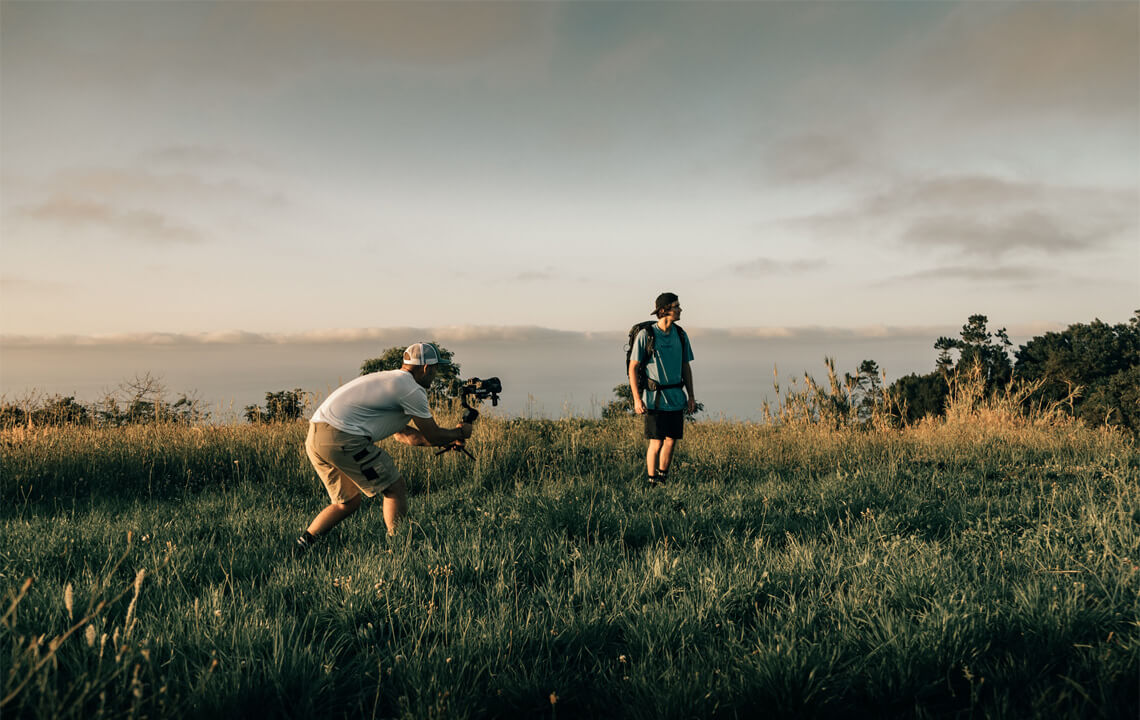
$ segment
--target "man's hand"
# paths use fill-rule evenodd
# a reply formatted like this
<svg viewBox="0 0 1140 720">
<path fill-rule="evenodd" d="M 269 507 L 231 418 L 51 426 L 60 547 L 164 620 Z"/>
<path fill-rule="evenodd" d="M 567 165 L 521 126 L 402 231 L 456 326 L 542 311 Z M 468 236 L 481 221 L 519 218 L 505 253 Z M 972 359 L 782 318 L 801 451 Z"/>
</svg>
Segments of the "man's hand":
<svg viewBox="0 0 1140 720">
<path fill-rule="evenodd" d="M 470 423 L 461 423 L 453 430 L 458 432 L 463 436 L 459 439 L 453 439 L 443 443 L 443 449 L 436 453 L 437 456 L 445 453 L 449 451 L 459 451 L 466 455 L 473 460 L 475 458 L 465 448 L 466 439 L 470 438 L 474 426 Z"/>
<path fill-rule="evenodd" d="M 471 436 L 472 425 L 468 423 L 461 423 L 453 429 L 442 428 L 437 425 L 433 418 L 425 418 L 413 417 L 412 420 L 429 445 L 438 447 L 448 445 L 458 440 L 465 440 Z"/>
<path fill-rule="evenodd" d="M 634 408 L 635 414 L 646 414 L 647 410 L 646 407 L 640 398 L 635 398 L 634 404 Z"/>
<path fill-rule="evenodd" d="M 696 402 L 694 397 L 690 396 L 689 395 L 687 403 L 688 413 L 693 414 L 696 410 Z"/>
</svg>

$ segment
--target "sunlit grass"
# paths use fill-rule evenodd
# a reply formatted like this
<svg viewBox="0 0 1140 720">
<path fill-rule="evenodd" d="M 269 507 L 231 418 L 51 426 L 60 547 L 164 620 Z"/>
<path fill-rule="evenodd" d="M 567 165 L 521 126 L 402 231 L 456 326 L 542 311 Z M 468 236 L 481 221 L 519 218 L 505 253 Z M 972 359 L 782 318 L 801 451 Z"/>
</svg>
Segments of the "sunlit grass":
<svg viewBox="0 0 1140 720">
<path fill-rule="evenodd" d="M 1140 455 L 1129 437 L 1023 411 L 1018 404 L 971 397 L 941 420 L 900 429 L 787 418 L 775 424 L 709 422 L 689 424 L 667 488 L 652 490 L 640 486 L 644 449 L 637 420 L 484 420 L 469 447 L 477 460 L 386 443 L 412 486 L 411 513 L 396 538 L 387 539 L 378 505 L 372 502 L 305 558 L 289 557 L 290 543 L 326 499 L 302 451 L 305 425 L 19 429 L 2 434 L 3 545 L 0 550 L 4 717 L 214 716 L 495 717 L 941 716 L 975 712 L 991 716 L 1136 717 L 1140 648 L 1136 598 L 1140 584 Z"/>
</svg>

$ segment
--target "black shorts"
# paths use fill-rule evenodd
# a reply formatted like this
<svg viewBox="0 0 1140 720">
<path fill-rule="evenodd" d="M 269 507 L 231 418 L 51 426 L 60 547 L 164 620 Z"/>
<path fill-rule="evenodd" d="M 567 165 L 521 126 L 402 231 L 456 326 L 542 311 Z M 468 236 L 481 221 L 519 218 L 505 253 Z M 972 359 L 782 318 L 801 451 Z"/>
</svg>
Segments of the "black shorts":
<svg viewBox="0 0 1140 720">
<path fill-rule="evenodd" d="M 645 438 L 650 439 L 663 439 L 667 438 L 678 439 L 683 438 L 684 412 L 680 410 L 674 411 L 658 411 L 648 410 L 645 419 Z"/>
</svg>

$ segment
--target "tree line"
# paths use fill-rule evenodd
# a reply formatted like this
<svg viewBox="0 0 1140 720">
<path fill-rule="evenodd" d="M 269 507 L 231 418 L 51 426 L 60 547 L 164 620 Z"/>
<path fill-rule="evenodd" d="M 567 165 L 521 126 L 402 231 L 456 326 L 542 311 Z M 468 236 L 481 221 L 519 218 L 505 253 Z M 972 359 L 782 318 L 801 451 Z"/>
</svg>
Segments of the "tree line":
<svg viewBox="0 0 1140 720">
<path fill-rule="evenodd" d="M 968 373 L 977 376 L 988 395 L 999 392 L 1015 381 L 1035 389 L 1026 394 L 1023 402 L 1043 407 L 1060 404 L 1065 411 L 1093 426 L 1108 424 L 1140 433 L 1140 309 L 1127 323 L 1107 324 L 1098 319 L 1035 337 L 1011 353 L 1012 343 L 1005 328 L 990 331 L 988 317 L 981 314 L 970 315 L 957 337 L 939 337 L 932 345 L 937 354 L 933 370 L 924 374 L 910 373 L 887 386 L 876 360 L 864 360 L 853 374 L 845 373 L 842 382 L 837 381 L 832 361 L 826 360 L 833 385 L 830 392 L 816 387 L 813 402 L 818 419 L 854 417 L 857 422 L 869 423 L 876 414 L 888 416 L 899 424 L 910 424 L 928 417 L 943 417 L 952 387 Z M 630 384 L 620 384 L 613 389 L 615 399 L 602 409 L 603 418 L 626 415 L 634 412 Z"/>
<path fill-rule="evenodd" d="M 1092 426 L 1108 424 L 1140 433 L 1140 313 L 1138 309 L 1127 323 L 1109 324 L 1098 319 L 1034 337 L 1010 355 L 1012 345 L 1004 328 L 990 332 L 986 315 L 971 315 L 957 338 L 941 337 L 933 345 L 938 354 L 933 371 L 925 374 L 911 374 L 898 379 L 886 392 L 897 404 L 900 420 L 910 423 L 929 415 L 937 417 L 943 415 L 952 383 L 966 371 L 979 372 L 990 394 L 1014 381 L 1034 388 L 1024 402 L 1042 406 L 1061 405 L 1067 412 Z"/>
<path fill-rule="evenodd" d="M 167 401 L 167 389 L 157 377 L 146 373 L 123 382 L 114 390 L 106 393 L 95 402 L 86 404 L 77 402 L 74 396 L 54 395 L 45 398 L 29 395 L 21 400 L 0 402 L 0 427 L 31 426 L 91 425 L 117 427 L 162 423 L 191 424 L 209 420 L 209 413 L 202 401 L 191 394 L 182 393 L 173 401 Z"/>
<path fill-rule="evenodd" d="M 938 356 L 930 373 L 905 375 L 887 386 L 875 360 L 864 360 L 853 374 L 844 373 L 841 393 L 820 393 L 821 416 L 853 418 L 867 424 L 876 414 L 889 416 L 900 425 L 943 415 L 953 385 L 966 373 L 977 374 L 988 393 L 997 393 L 1015 382 L 1034 388 L 1022 402 L 1044 406 L 1058 406 L 1091 426 L 1112 425 L 1140 434 L 1140 309 L 1127 323 L 1109 324 L 1098 319 L 1035 337 L 1014 350 L 1005 328 L 990 330 L 987 315 L 970 315 L 957 337 L 939 337 L 932 345 Z M 165 400 L 166 390 L 156 378 L 146 374 L 125 382 L 96 402 L 84 405 L 69 395 L 0 403 L 0 427 L 70 425 L 122 426 L 166 422 L 190 424 L 210 419 L 202 401 L 184 393 L 172 402 Z M 265 405 L 247 405 L 241 414 L 250 423 L 295 422 L 311 412 L 314 396 L 299 388 L 265 393 Z M 460 365 L 454 362 L 454 352 L 436 344 L 448 364 L 441 367 L 429 391 L 429 399 L 438 405 L 459 397 Z M 401 367 L 404 347 L 388 347 L 379 357 L 364 360 L 360 375 Z M 615 399 L 602 409 L 603 418 L 619 417 L 633 413 L 632 394 L 628 383 L 614 387 Z M 828 360 L 833 386 L 838 385 L 833 366 Z"/>
</svg>

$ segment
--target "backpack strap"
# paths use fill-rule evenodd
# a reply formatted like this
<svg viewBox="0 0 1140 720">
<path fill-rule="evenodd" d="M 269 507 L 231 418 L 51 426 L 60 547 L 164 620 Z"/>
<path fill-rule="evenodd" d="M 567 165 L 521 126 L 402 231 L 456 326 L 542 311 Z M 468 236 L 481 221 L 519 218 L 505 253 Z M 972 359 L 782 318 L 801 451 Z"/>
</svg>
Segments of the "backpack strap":
<svg viewBox="0 0 1140 720">
<path fill-rule="evenodd" d="M 653 329 L 654 323 L 648 321 L 644 324 L 643 331 L 646 333 L 647 337 L 645 349 L 645 358 L 644 362 L 648 363 L 650 361 L 655 350 L 655 343 L 656 335 Z"/>
</svg>

